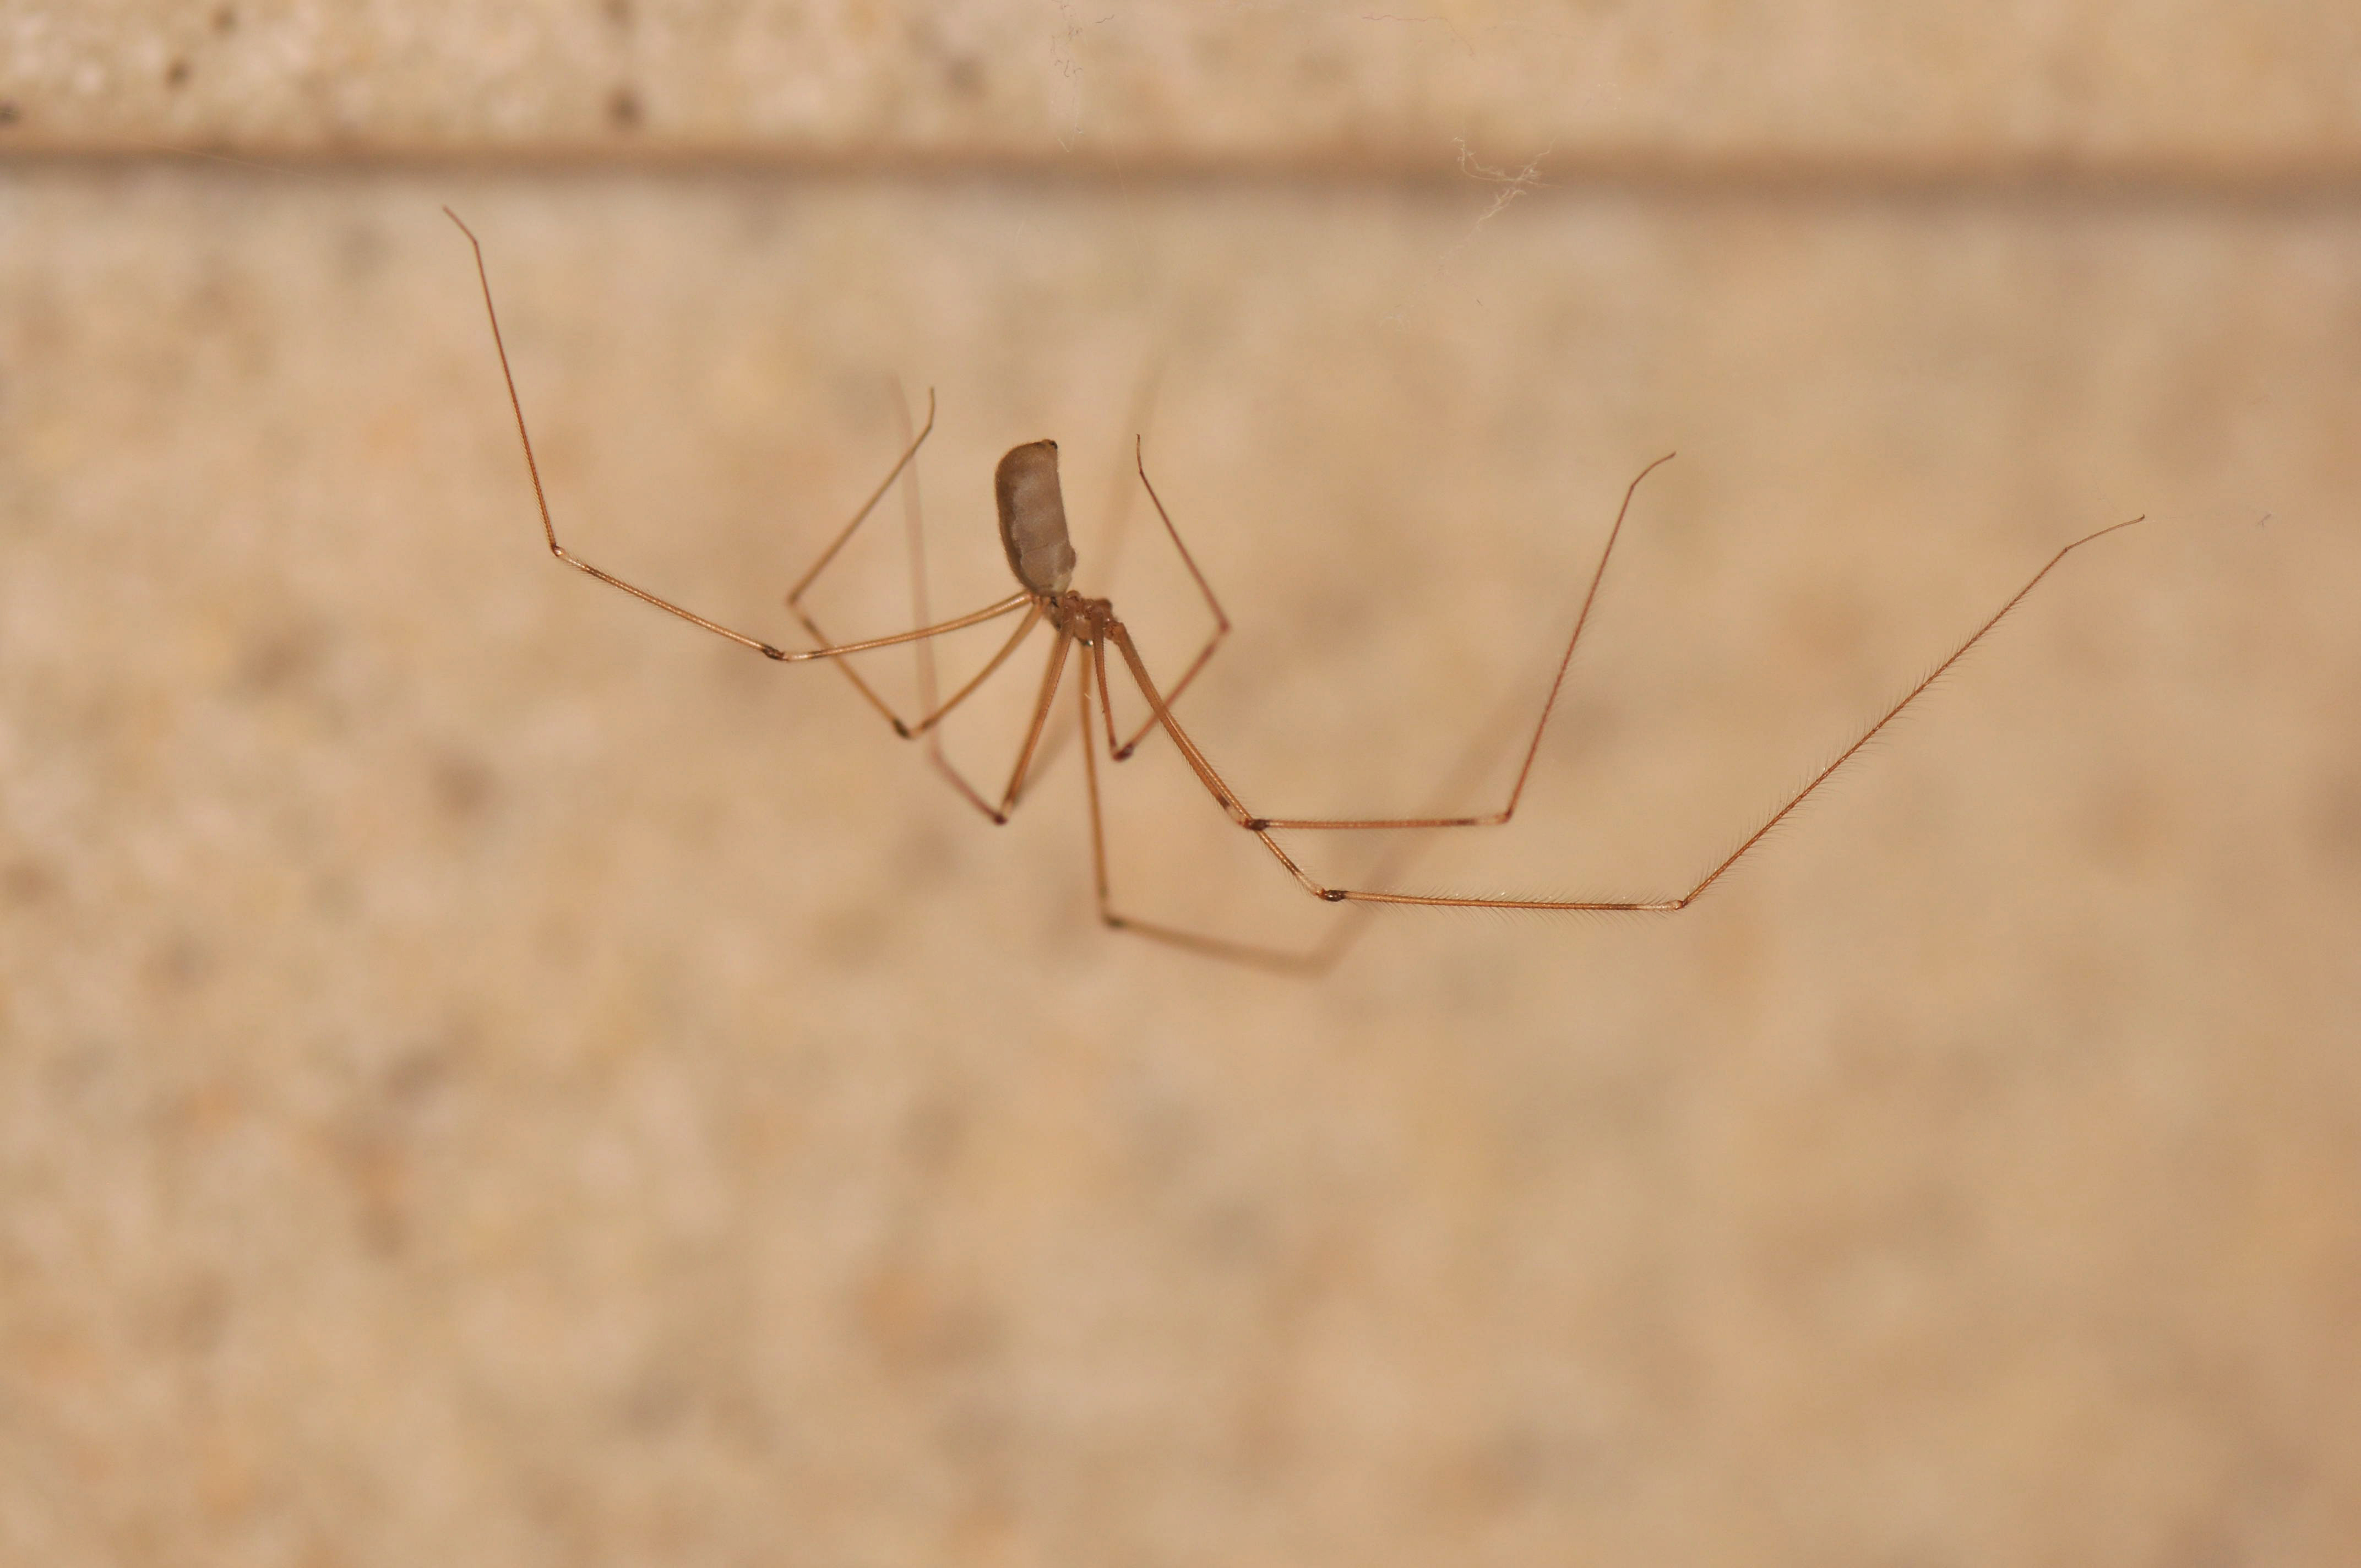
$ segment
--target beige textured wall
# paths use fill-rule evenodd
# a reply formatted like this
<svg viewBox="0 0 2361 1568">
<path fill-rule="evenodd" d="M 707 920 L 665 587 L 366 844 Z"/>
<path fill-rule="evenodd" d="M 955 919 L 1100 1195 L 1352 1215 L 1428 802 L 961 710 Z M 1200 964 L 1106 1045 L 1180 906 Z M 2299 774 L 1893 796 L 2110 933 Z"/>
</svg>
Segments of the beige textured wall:
<svg viewBox="0 0 2361 1568">
<path fill-rule="evenodd" d="M 1704 7 L 1021 6 L 39 6 L 1 5 L 0 587 L 0 1561 L 46 1563 L 2339 1563 L 2361 1544 L 2361 195 L 2353 13 L 2336 5 Z M 466 248 L 442 203 L 481 234 L 561 526 L 590 558 L 731 620 L 786 634 L 776 595 L 892 459 L 895 378 L 942 411 L 919 467 L 939 607 L 1002 593 L 988 467 L 1016 440 L 1059 437 L 1089 587 L 1112 589 L 1168 669 L 1202 624 L 1126 476 L 1132 433 L 1239 628 L 1187 711 L 1251 802 L 1286 812 L 1413 807 L 1533 696 L 1622 485 L 1663 451 L 1515 827 L 1421 861 L 1419 886 L 1652 893 L 1691 876 L 2069 537 L 2140 511 L 2151 521 L 2078 557 L 1844 782 L 1687 914 L 1631 920 L 1381 916 L 1332 975 L 1288 981 L 1099 930 L 1071 735 L 1015 823 L 988 828 L 823 668 L 775 668 L 562 570 L 542 552 Z M 1142 911 L 1284 942 L 1326 922 L 1154 747 L 1115 778 L 1117 886 Z M 847 629 L 896 622 L 898 499 L 829 603 Z M 961 758 L 1003 767 L 1029 670 L 956 730 Z M 1347 876 L 1367 848 L 1307 845 Z"/>
<path fill-rule="evenodd" d="M 2224 180 L 2338 178 L 2361 156 L 2361 11 L 2317 0 L 2097 0 L 1973 6 L 1872 0 L 1440 0 L 1378 8 L 1361 1 L 958 0 L 949 4 L 785 5 L 756 0 L 228 0 L 166 6 L 150 0 L 0 3 L 0 97 L 18 111 L 5 133 L 18 147 L 119 149 L 168 142 L 331 158 L 353 154 L 694 155 L 734 159 L 1263 165 L 1447 168 L 1457 138 L 1554 153 L 1560 170 L 1661 168 L 1758 174 L 1822 162 L 1970 177 L 2064 168 Z"/>
</svg>

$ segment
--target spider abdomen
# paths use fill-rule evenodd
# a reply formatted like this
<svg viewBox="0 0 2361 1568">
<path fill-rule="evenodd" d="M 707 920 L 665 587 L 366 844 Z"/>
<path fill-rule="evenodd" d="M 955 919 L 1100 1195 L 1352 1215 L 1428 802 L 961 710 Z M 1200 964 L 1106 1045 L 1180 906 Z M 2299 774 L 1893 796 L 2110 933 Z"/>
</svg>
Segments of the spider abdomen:
<svg viewBox="0 0 2361 1568">
<path fill-rule="evenodd" d="M 1001 534 L 1012 570 L 1025 588 L 1038 595 L 1060 595 L 1071 586 L 1077 559 L 1068 535 L 1058 472 L 1056 442 L 1042 440 L 1015 447 L 1004 455 L 995 471 L 995 488 Z"/>
</svg>

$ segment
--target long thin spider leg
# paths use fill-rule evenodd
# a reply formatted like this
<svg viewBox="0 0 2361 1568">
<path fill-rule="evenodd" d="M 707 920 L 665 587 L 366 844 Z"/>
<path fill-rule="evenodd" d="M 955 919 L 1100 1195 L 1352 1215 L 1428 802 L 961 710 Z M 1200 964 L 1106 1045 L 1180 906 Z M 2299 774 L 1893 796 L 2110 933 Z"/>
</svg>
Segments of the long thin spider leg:
<svg viewBox="0 0 2361 1568">
<path fill-rule="evenodd" d="M 556 559 L 651 606 L 777 662 L 793 663 L 838 658 L 866 651 L 912 642 L 996 619 L 1032 602 L 1030 595 L 1021 591 L 984 608 L 950 620 L 881 638 L 807 649 L 785 650 L 697 614 L 609 573 L 567 551 L 558 543 L 494 307 L 480 241 L 447 206 L 444 210 L 473 247 L 489 319 L 549 551 Z"/>
<path fill-rule="evenodd" d="M 930 620 L 922 509 L 917 473 L 912 468 L 903 484 L 904 521 L 909 574 L 913 620 L 923 625 Z M 948 707 L 939 709 L 935 643 L 930 641 L 913 645 L 923 728 L 929 731 L 928 749 L 939 767 L 950 770 L 935 726 Z M 895 412 L 906 437 L 910 432 L 907 404 L 898 377 L 895 378 Z M 1015 638 L 953 700 L 963 698 L 1023 638 Z M 930 387 L 927 429 L 933 423 L 933 391 Z"/>
<path fill-rule="evenodd" d="M 996 823 L 1005 823 L 1020 797 L 1030 772 L 1073 641 L 1062 629 L 1059 629 L 1046 666 L 1032 718 L 1018 752 L 1005 792 L 998 808 L 983 807 Z M 953 778 L 965 789 L 964 780 Z"/>
<path fill-rule="evenodd" d="M 1290 875 L 1314 895 L 1327 901 L 1424 906 L 1543 911 L 1669 912 L 1684 909 L 1716 883 L 1982 641 L 2072 552 L 2144 520 L 2138 517 L 2101 529 L 2065 544 L 2002 606 L 1800 789 L 1767 817 L 1737 847 L 1683 894 L 1647 900 L 1540 899 L 1424 894 L 1327 887 L 1305 872 L 1270 836 L 1274 825 L 1249 813 L 1171 714 L 1167 701 L 1158 691 L 1120 622 L 1108 629 L 1157 718 L 1216 801 L 1242 826 L 1254 833 Z"/>
<path fill-rule="evenodd" d="M 938 704 L 937 673 L 932 641 L 916 644 L 919 696 L 923 715 L 914 729 L 926 736 L 930 762 L 961 796 L 991 815 L 980 795 L 948 754 L 939 725 L 941 719 L 983 684 L 1030 634 L 1042 617 L 1043 606 L 1037 601 L 1009 641 L 946 702 Z M 923 522 L 917 472 L 913 468 L 904 483 L 904 514 L 914 619 L 922 623 L 930 619 Z M 908 429 L 907 406 L 896 379 L 896 409 L 906 435 Z M 933 420 L 933 394 L 929 389 L 928 428 Z"/>
<path fill-rule="evenodd" d="M 913 724 L 893 718 L 896 733 L 907 740 L 924 734 L 929 739 L 929 761 L 964 799 L 996 823 L 1005 821 L 1005 809 L 995 809 L 952 762 L 939 743 L 939 721 L 979 688 L 1009 659 L 1041 620 L 1042 610 L 1038 602 L 1033 605 L 1014 633 L 979 671 L 950 696 Z"/>
<path fill-rule="evenodd" d="M 1124 760 L 1124 754 L 1115 749 L 1115 738 L 1117 731 L 1112 711 L 1105 653 L 1106 639 L 1101 638 L 1094 642 L 1091 651 L 1099 694 L 1104 730 L 1112 760 L 1117 762 Z"/>
<path fill-rule="evenodd" d="M 984 683 L 1016 650 L 1041 619 L 1041 607 L 1036 600 L 1015 632 L 984 665 L 948 700 L 929 707 L 916 720 L 904 720 L 878 697 L 855 674 L 853 682 L 886 717 L 899 737 L 907 740 L 933 731 L 942 719 Z M 808 615 L 797 612 L 814 636 L 826 637 Z M 850 665 L 839 665 L 851 674 Z M 861 646 L 872 647 L 884 644 L 873 643 Z"/>
<path fill-rule="evenodd" d="M 893 467 L 785 597 L 785 603 L 818 643 L 828 644 L 829 638 L 800 603 L 804 595 L 867 519 L 897 479 L 904 480 L 905 518 L 911 553 L 914 622 L 924 626 L 928 620 L 923 576 L 923 556 L 916 508 L 917 472 L 911 466 L 918 449 L 932 432 L 937 401 L 930 387 L 926 422 L 914 436 L 910 432 L 907 407 L 897 378 L 895 384 L 896 413 L 903 426 L 904 448 Z M 909 724 L 865 680 L 851 663 L 840 661 L 836 665 L 865 700 L 906 739 L 913 732 Z M 921 686 L 919 710 L 923 714 L 934 707 L 932 641 L 914 643 Z"/>
<path fill-rule="evenodd" d="M 1095 894 L 1100 918 L 1105 927 L 1204 956 L 1291 974 L 1319 974 L 1332 968 L 1367 924 L 1357 910 L 1343 915 L 1318 944 L 1306 951 L 1292 952 L 1203 934 L 1137 918 L 1115 909 L 1113 905 L 1094 742 L 1092 737 L 1091 685 L 1100 686 L 1102 716 L 1105 713 L 1104 686 L 1106 675 L 1103 641 L 1092 649 L 1095 657 L 1078 661 L 1078 689 Z M 1115 730 L 1109 725 L 1105 732 L 1112 750 Z"/>
<path fill-rule="evenodd" d="M 927 419 L 914 437 L 906 437 L 906 444 L 896 462 L 851 518 L 784 597 L 788 608 L 797 607 L 802 597 L 874 510 L 888 490 L 904 474 L 932 431 L 936 416 L 936 394 L 929 387 Z M 906 428 L 906 406 L 901 413 Z"/>
<path fill-rule="evenodd" d="M 1537 900 L 1417 895 L 1361 890 L 1333 890 L 1325 895 L 1348 901 L 1435 906 L 1547 910 L 1675 911 L 1686 907 L 1723 876 L 1927 691 L 2000 623 L 2070 553 L 2145 519 L 2136 518 L 2098 530 L 2064 545 L 1990 617 L 1792 796 L 1775 809 L 1736 847 L 1685 893 L 1663 899 L 1625 902 Z"/>
<path fill-rule="evenodd" d="M 931 640 L 916 642 L 920 718 L 906 721 L 863 679 L 849 661 L 837 663 L 856 689 L 905 740 L 926 735 L 930 762 L 962 798 L 996 821 L 1004 819 L 950 759 L 942 743 L 939 722 L 984 684 L 1025 641 L 1042 618 L 1042 607 L 1037 601 L 1005 643 L 949 700 L 938 703 L 933 643 Z M 928 615 L 922 521 L 918 505 L 917 471 L 906 466 L 934 422 L 934 396 L 930 388 L 927 426 L 913 438 L 897 379 L 895 406 L 903 425 L 906 449 L 895 473 L 904 475 L 905 518 L 914 619 L 924 624 Z M 826 644 L 829 637 L 799 599 L 851 534 L 875 506 L 895 477 L 890 475 L 819 560 L 787 594 L 786 604 L 814 638 Z"/>
<path fill-rule="evenodd" d="M 1215 630 L 1166 696 L 1168 703 L 1176 702 L 1207 663 L 1231 630 L 1231 624 L 1212 588 L 1185 545 L 1146 473 L 1144 463 L 1144 437 L 1136 436 L 1136 465 L 1140 479 L 1182 561 L 1204 598 L 1216 621 Z M 1128 740 L 1111 752 L 1116 762 L 1127 760 L 1146 735 L 1158 725 L 1152 714 Z M 1109 716 L 1109 741 L 1113 746 L 1114 731 L 1111 712 Z M 1105 695 L 1102 670 L 1102 696 Z"/>
<path fill-rule="evenodd" d="M 1414 828 L 1502 826 L 1512 818 L 1535 763 L 1543 736 L 1559 696 L 1636 491 L 1649 475 L 1676 455 L 1669 453 L 1648 465 L 1630 483 L 1588 583 L 1565 648 L 1533 728 L 1521 764 L 1502 808 L 1488 814 L 1445 817 L 1366 819 L 1261 819 L 1263 826 L 1276 829 L 1302 830 Z"/>
<path fill-rule="evenodd" d="M 932 710 L 911 729 L 903 731 L 906 737 L 924 732 L 929 740 L 929 760 L 959 794 L 997 824 L 1006 821 L 1005 808 L 995 810 L 950 760 L 940 744 L 939 721 L 981 685 L 1009 658 L 1040 621 L 1041 609 L 1037 603 L 1014 635 L 974 676 L 947 701 Z"/>
<path fill-rule="evenodd" d="M 1107 520 L 1100 543 L 1087 554 L 1101 578 L 1111 586 L 1115 579 L 1128 542 L 1132 495 L 1128 478 L 1118 478 L 1113 485 L 1105 512 Z M 1160 353 L 1148 363 L 1135 385 L 1126 421 L 1137 433 L 1152 422 L 1163 371 L 1163 358 Z"/>
<path fill-rule="evenodd" d="M 1255 833 L 1265 848 L 1299 883 L 1317 896 L 1335 902 L 1340 896 L 1312 879 L 1290 857 L 1267 828 L 1260 827 L 1188 733 L 1171 714 L 1170 705 L 1150 676 L 1126 628 L 1119 621 L 1109 620 L 1106 629 L 1156 718 L 1215 802 L 1241 826 Z"/>
<path fill-rule="evenodd" d="M 1081 748 L 1084 760 L 1087 798 L 1092 836 L 1093 865 L 1096 900 L 1103 922 L 1112 927 L 1120 924 L 1110 906 L 1110 888 L 1104 839 L 1095 753 L 1090 731 L 1090 690 L 1093 661 L 1083 660 L 1077 676 L 1082 727 Z M 1103 663 L 1099 663 L 1100 685 L 1104 685 Z"/>
<path fill-rule="evenodd" d="M 1016 650 L 1042 620 L 1042 609 L 1037 601 L 1028 610 L 1015 634 L 972 676 L 948 699 L 930 708 L 925 715 L 906 728 L 906 738 L 914 738 L 919 735 L 938 736 L 940 721 L 986 682 Z M 934 750 L 939 755 L 939 746 Z"/>
</svg>

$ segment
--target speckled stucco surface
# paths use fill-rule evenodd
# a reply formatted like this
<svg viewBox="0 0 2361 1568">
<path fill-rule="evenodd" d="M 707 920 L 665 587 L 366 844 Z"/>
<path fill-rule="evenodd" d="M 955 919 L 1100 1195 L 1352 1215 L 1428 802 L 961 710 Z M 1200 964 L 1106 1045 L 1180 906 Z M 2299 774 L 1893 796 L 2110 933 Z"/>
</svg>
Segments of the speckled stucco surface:
<svg viewBox="0 0 2361 1568">
<path fill-rule="evenodd" d="M 1556 182 L 1500 208 L 1482 181 L 1092 171 L 1047 154 L 1029 173 L 314 164 L 297 173 L 170 159 L 0 164 L 0 1561 L 52 1563 L 2338 1563 L 2361 1550 L 2361 614 L 2353 417 L 2361 363 L 2361 206 L 2334 194 Z M 564 570 L 543 550 L 467 247 L 441 203 L 481 235 L 559 526 L 588 558 L 739 625 L 791 636 L 777 597 L 893 461 L 902 411 L 939 400 L 916 496 L 939 609 L 1003 593 L 989 466 L 1015 441 L 1060 440 L 1086 587 L 1113 592 L 1159 668 L 1184 663 L 1204 623 L 1128 473 L 1133 438 L 1238 628 L 1185 712 L 1238 788 L 1271 812 L 1414 809 L 1455 773 L 1488 803 L 1624 484 L 1659 454 L 1517 824 L 1420 860 L 1418 887 L 1652 894 L 1691 877 L 2071 536 L 2143 511 L 2150 521 L 2076 557 L 1838 786 L 1687 913 L 1627 921 L 1387 914 L 1318 981 L 1216 965 L 1099 929 L 1071 733 L 1010 826 L 985 824 L 827 669 L 775 667 Z M 1111 776 L 1117 893 L 1141 912 L 1280 944 L 1316 938 L 1333 912 L 1301 894 L 1155 745 Z M 831 626 L 887 629 L 906 616 L 899 493 L 822 592 Z M 951 738 L 961 762 L 996 775 L 1019 729 L 1032 669 L 1003 679 Z M 1315 862 L 1355 877 L 1374 850 L 1312 841 Z"/>
<path fill-rule="evenodd" d="M 2352 171 L 2361 148 L 2361 12 L 2323 0 L 2116 0 L 1971 6 L 1889 0 L 1452 0 L 1388 7 L 1349 0 L 1207 5 L 1200 0 L 954 0 L 954 4 L 751 0 L 224 0 L 183 5 L 146 0 L 0 0 L 0 147 L 77 148 L 196 145 L 283 156 L 698 156 L 737 159 L 1448 168 L 1463 149 L 1508 169 L 1545 155 L 1564 168 L 1775 171 L 1801 165 L 1973 176 L 2066 168 L 2164 177 L 2308 179 Z"/>
</svg>

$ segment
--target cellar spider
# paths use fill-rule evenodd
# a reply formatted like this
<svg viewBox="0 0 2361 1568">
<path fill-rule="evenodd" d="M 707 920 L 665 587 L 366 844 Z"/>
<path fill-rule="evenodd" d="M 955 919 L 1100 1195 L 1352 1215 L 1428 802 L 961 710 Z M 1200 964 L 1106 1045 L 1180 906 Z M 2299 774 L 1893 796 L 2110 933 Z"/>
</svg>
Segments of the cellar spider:
<svg viewBox="0 0 2361 1568">
<path fill-rule="evenodd" d="M 1108 874 L 1093 722 L 1115 763 L 1127 759 L 1149 732 L 1161 729 L 1214 803 L 1308 894 L 1331 904 L 1554 912 L 1669 913 L 1685 909 L 1714 885 L 1999 624 L 2069 554 L 2144 519 L 2114 523 L 2065 544 L 1971 633 L 1686 891 L 1646 900 L 1554 899 L 1422 894 L 1327 885 L 1306 872 L 1273 835 L 1280 832 L 1458 828 L 1503 826 L 1517 807 L 1639 484 L 1674 455 L 1655 459 L 1630 482 L 1601 550 L 1513 782 L 1499 809 L 1474 815 L 1379 818 L 1296 818 L 1265 815 L 1246 805 L 1173 714 L 1173 707 L 1218 650 L 1232 625 L 1146 474 L 1143 441 L 1135 438 L 1135 467 L 1176 552 L 1214 619 L 1213 632 L 1169 690 L 1157 683 L 1113 603 L 1071 589 L 1077 557 L 1068 536 L 1054 441 L 1041 440 L 1012 447 L 995 467 L 995 494 L 1001 538 L 1018 591 L 966 614 L 883 637 L 830 643 L 802 598 L 908 467 L 933 428 L 935 406 L 929 391 L 927 419 L 882 482 L 785 598 L 816 646 L 787 649 L 730 628 L 650 592 L 573 554 L 557 540 L 494 308 L 481 244 L 448 207 L 444 208 L 474 249 L 482 292 L 548 548 L 557 560 L 639 600 L 778 663 L 832 661 L 903 739 L 928 738 L 931 757 L 964 799 L 996 824 L 1005 823 L 1024 794 L 1071 657 L 1075 668 L 1097 907 L 1104 925 L 1209 955 L 1295 970 L 1323 970 L 1341 954 L 1352 929 L 1342 923 L 1308 953 L 1282 953 L 1139 919 L 1115 908 Z M 1028 724 L 997 804 L 960 773 L 940 747 L 939 724 L 996 673 L 1036 629 L 1046 624 L 1054 634 Z M 1016 630 L 976 674 L 944 700 L 936 703 L 930 664 L 921 666 L 920 717 L 906 720 L 845 662 L 851 654 L 930 641 L 931 638 L 1017 615 Z M 1130 739 L 1119 741 L 1111 700 L 1110 648 L 1150 713 Z"/>
</svg>

